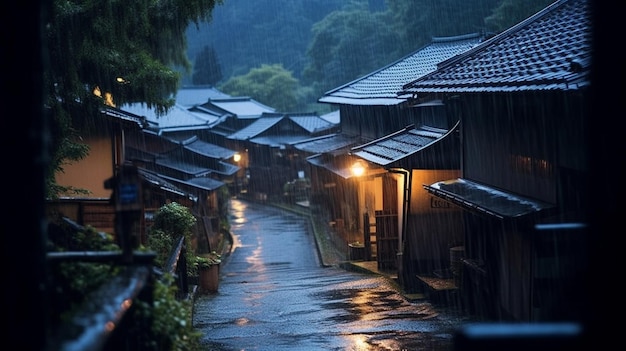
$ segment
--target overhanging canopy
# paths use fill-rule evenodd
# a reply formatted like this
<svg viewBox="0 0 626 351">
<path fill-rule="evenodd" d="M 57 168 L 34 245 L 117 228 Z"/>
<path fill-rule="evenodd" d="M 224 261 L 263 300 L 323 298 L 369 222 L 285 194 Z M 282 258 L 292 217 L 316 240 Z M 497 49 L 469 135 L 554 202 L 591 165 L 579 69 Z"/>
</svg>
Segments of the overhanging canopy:
<svg viewBox="0 0 626 351">
<path fill-rule="evenodd" d="M 450 180 L 437 182 L 431 185 L 422 185 L 426 190 L 432 194 L 456 204 L 464 208 L 475 211 L 494 216 L 501 219 L 520 218 L 527 215 L 555 207 L 551 204 L 531 199 L 483 185 L 461 178 Z"/>
</svg>

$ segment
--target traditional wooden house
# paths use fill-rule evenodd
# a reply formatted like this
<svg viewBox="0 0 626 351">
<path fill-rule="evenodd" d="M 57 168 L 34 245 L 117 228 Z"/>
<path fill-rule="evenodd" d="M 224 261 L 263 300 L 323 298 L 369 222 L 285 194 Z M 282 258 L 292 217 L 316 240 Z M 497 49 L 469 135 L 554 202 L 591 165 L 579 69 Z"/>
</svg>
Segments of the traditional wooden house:
<svg viewBox="0 0 626 351">
<path fill-rule="evenodd" d="M 334 204 L 328 208 L 336 209 L 334 214 L 348 228 L 347 240 L 357 240 L 365 245 L 365 260 L 376 260 L 380 269 L 398 270 L 398 276 L 407 291 L 419 288 L 418 284 L 405 276 L 415 277 L 416 272 L 442 270 L 448 267 L 450 246 L 457 245 L 463 239 L 451 218 L 461 213 L 442 201 L 434 200 L 420 185 L 442 177 L 458 175 L 460 167 L 458 151 L 458 115 L 447 112 L 442 101 L 432 98 L 409 102 L 396 94 L 405 84 L 436 69 L 438 63 L 463 52 L 480 43 L 482 36 L 477 33 L 451 37 L 433 38 L 431 43 L 399 60 L 368 75 L 326 93 L 318 102 L 336 104 L 340 110 L 341 140 L 350 140 L 351 143 L 338 142 L 335 149 L 320 150 L 319 154 L 308 159 L 318 174 L 312 191 L 327 194 Z M 353 165 L 365 167 L 365 174 L 357 177 L 352 173 Z M 344 174 L 349 177 L 333 176 Z"/>
<path fill-rule="evenodd" d="M 592 35 L 590 6 L 587 0 L 559 0 L 527 19 L 470 50 L 441 64 L 436 71 L 406 85 L 400 95 L 419 101 L 434 96 L 451 106 L 457 105 L 461 124 L 461 176 L 441 179 L 423 184 L 425 189 L 442 200 L 463 209 L 463 229 L 465 257 L 462 261 L 462 296 L 470 310 L 491 319 L 526 321 L 567 320 L 580 318 L 584 310 L 579 282 L 587 262 L 585 247 L 588 160 L 585 133 L 589 100 Z"/>
<path fill-rule="evenodd" d="M 49 216 L 59 216 L 66 217 L 81 225 L 89 225 L 102 232 L 116 234 L 115 218 L 116 210 L 112 200 L 113 190 L 105 185 L 127 161 L 125 152 L 127 137 L 147 126 L 145 118 L 124 113 L 112 108 L 104 108 L 102 112 L 102 118 L 94 122 L 93 128 L 82 132 L 82 142 L 89 146 L 89 153 L 87 157 L 79 162 L 65 166 L 62 173 L 57 174 L 56 179 L 58 184 L 85 190 L 84 194 L 63 195 L 56 199 L 49 199 L 45 205 Z M 147 207 L 157 207 L 168 201 L 176 201 L 190 205 L 193 201 L 192 195 L 184 191 L 163 179 L 140 173 L 140 177 L 144 194 L 143 205 Z M 140 224 L 140 240 L 145 243 L 145 221 Z M 142 214 L 141 221 L 145 218 Z"/>
<path fill-rule="evenodd" d="M 283 192 L 283 186 L 287 183 L 299 178 L 308 178 L 306 161 L 293 145 L 298 142 L 334 132 L 337 126 L 314 113 L 263 113 L 262 116 L 249 125 L 227 136 L 227 139 L 236 144 L 236 149 L 245 150 L 247 162 L 248 191 L 262 198 L 269 196 L 281 196 Z"/>
<path fill-rule="evenodd" d="M 212 126 L 217 119 L 212 119 L 189 112 L 186 108 L 178 104 L 167 114 L 159 115 L 144 105 L 123 106 L 121 113 L 133 115 L 141 113 L 149 122 L 147 127 L 127 136 L 125 148 L 126 158 L 138 167 L 145 174 L 159 178 L 176 186 L 195 200 L 190 203 L 184 203 L 198 219 L 196 233 L 199 242 L 216 243 L 220 234 L 220 219 L 222 208 L 220 197 L 220 192 L 234 182 L 240 168 L 234 160 L 236 151 L 199 139 L 198 134 L 206 135 L 205 131 Z M 154 212 L 163 204 L 153 201 L 146 210 L 146 217 L 150 219 L 150 214 Z"/>
</svg>

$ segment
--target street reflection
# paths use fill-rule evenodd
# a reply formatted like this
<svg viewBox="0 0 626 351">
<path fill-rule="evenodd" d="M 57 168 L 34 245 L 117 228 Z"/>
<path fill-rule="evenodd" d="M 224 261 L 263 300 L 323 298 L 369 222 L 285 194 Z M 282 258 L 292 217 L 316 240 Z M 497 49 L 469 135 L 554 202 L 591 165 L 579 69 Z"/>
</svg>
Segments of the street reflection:
<svg viewBox="0 0 626 351">
<path fill-rule="evenodd" d="M 215 294 L 198 296 L 194 305 L 194 326 L 203 333 L 202 346 L 208 350 L 362 350 L 366 351 L 389 350 L 410 350 L 451 351 L 454 329 L 463 323 L 463 318 L 436 307 L 425 300 L 409 301 L 399 294 L 390 281 L 382 276 L 348 271 L 339 267 L 321 267 L 317 258 L 314 237 L 308 231 L 310 227 L 305 218 L 264 205 L 233 199 L 231 204 L 233 219 L 231 229 L 237 242 L 235 250 L 223 261 L 219 291 Z"/>
</svg>

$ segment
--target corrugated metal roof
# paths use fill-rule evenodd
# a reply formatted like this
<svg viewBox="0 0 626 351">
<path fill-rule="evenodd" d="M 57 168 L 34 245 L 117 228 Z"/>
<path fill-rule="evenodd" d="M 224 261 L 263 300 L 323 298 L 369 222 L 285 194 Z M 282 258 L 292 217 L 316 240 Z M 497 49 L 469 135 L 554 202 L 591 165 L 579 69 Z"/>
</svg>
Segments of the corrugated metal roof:
<svg viewBox="0 0 626 351">
<path fill-rule="evenodd" d="M 248 126 L 232 134 L 227 137 L 228 139 L 237 140 L 247 140 L 251 138 L 255 137 L 259 135 L 280 122 L 284 117 L 282 116 L 273 117 L 267 116 L 263 116 L 252 123 Z"/>
<path fill-rule="evenodd" d="M 424 149 L 447 135 L 451 131 L 434 128 L 424 126 L 416 129 L 413 125 L 402 130 L 373 141 L 369 143 L 357 146 L 352 149 L 352 154 L 379 165 L 384 166 L 400 160 Z"/>
<path fill-rule="evenodd" d="M 470 50 L 441 64 L 438 70 L 404 86 L 398 96 L 407 96 L 417 93 L 484 92 L 505 92 L 531 90 L 567 90 L 578 89 L 588 85 L 592 50 L 592 20 L 588 0 L 559 0 L 536 14 Z"/>
<path fill-rule="evenodd" d="M 434 38 L 430 44 L 399 60 L 366 76 L 324 94 L 318 101 L 324 103 L 348 104 L 353 105 L 394 105 L 402 103 L 406 99 L 398 97 L 397 92 L 401 90 L 404 85 L 436 69 L 438 63 L 463 52 L 480 43 L 481 36 L 477 34 L 470 34 L 466 35 L 441 38 Z"/>
</svg>

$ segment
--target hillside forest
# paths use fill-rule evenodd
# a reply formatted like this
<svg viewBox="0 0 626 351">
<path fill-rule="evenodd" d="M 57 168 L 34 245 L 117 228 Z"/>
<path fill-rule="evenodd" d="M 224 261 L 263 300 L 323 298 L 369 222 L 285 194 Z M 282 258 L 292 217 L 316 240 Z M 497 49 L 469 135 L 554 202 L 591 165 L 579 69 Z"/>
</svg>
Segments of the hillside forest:
<svg viewBox="0 0 626 351">
<path fill-rule="evenodd" d="M 343 85 L 390 64 L 429 44 L 433 37 L 443 37 L 475 33 L 496 34 L 523 20 L 553 2 L 552 0 L 289 0 L 225 0 L 214 8 L 211 19 L 197 24 L 193 22 L 186 30 L 188 57 L 192 64 L 192 70 L 182 71 L 182 85 L 211 85 L 232 96 L 249 96 L 280 111 L 328 112 L 332 107 L 317 103 L 317 99 L 327 91 Z"/>
</svg>

